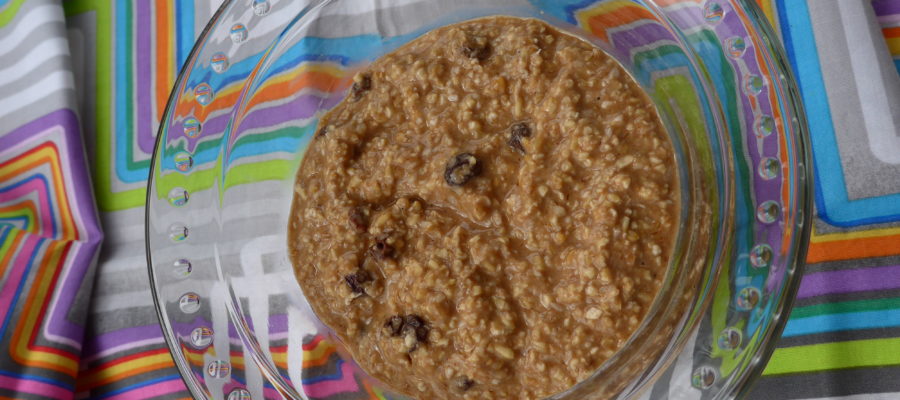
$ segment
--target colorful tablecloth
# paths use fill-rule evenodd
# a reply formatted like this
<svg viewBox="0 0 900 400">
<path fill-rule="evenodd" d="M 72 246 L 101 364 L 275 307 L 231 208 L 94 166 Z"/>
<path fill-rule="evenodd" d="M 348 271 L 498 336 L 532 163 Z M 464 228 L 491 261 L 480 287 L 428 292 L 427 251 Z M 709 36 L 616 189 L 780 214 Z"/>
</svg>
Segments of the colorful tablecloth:
<svg viewBox="0 0 900 400">
<path fill-rule="evenodd" d="M 0 398 L 105 399 L 180 398 L 188 396 L 163 340 L 149 290 L 144 252 L 143 227 L 145 184 L 158 123 L 172 85 L 197 36 L 218 7 L 219 0 L 139 1 L 79 0 L 0 0 Z M 900 398 L 900 235 L 900 0 L 848 1 L 797 0 L 759 1 L 780 33 L 800 83 L 810 122 L 816 173 L 816 217 L 807 268 L 797 302 L 780 344 L 751 397 L 760 399 L 853 396 Z"/>
</svg>

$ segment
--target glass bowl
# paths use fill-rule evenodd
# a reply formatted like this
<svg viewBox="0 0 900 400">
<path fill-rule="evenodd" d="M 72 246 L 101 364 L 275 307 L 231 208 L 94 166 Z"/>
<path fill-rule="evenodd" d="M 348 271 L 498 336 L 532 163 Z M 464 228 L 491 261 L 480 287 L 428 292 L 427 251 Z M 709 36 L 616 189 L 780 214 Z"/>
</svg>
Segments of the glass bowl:
<svg viewBox="0 0 900 400">
<path fill-rule="evenodd" d="M 616 58 L 652 98 L 674 143 L 684 206 L 674 256 L 658 299 L 626 346 L 588 379 L 554 398 L 727 398 L 744 394 L 773 351 L 796 291 L 809 234 L 810 188 L 808 140 L 798 93 L 782 49 L 756 5 L 750 0 L 407 0 L 385 1 L 335 0 L 226 0 L 200 37 L 178 79 L 161 122 L 149 180 L 146 214 L 147 254 L 152 291 L 171 354 L 194 398 L 260 399 L 403 398 L 358 368 L 335 335 L 316 318 L 296 281 L 287 254 L 287 226 L 295 175 L 320 117 L 344 97 L 354 72 L 374 59 L 439 26 L 483 16 L 506 15 L 538 18 L 595 44 Z"/>
</svg>

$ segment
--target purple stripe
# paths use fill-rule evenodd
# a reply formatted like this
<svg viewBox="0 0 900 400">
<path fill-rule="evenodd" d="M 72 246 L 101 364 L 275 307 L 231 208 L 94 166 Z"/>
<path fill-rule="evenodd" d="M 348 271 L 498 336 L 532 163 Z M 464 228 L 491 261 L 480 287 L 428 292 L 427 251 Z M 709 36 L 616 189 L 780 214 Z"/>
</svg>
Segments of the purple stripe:
<svg viewBox="0 0 900 400">
<path fill-rule="evenodd" d="M 70 339 L 78 343 L 83 343 L 84 333 L 84 326 L 70 322 L 67 317 L 70 311 L 69 306 L 75 303 L 75 298 L 81 288 L 88 284 L 86 293 L 92 293 L 93 281 L 85 278 L 94 276 L 88 273 L 89 268 L 93 265 L 94 257 L 97 253 L 100 242 L 99 238 L 88 243 L 74 242 L 71 255 L 71 266 L 67 274 L 60 277 L 62 284 L 58 289 L 59 293 L 52 312 L 47 322 L 47 330 L 50 334 Z M 82 312 L 87 313 L 86 309 Z"/>
<path fill-rule="evenodd" d="M 161 328 L 157 323 L 152 325 L 128 327 L 98 335 L 88 337 L 85 343 L 85 349 L 83 353 L 88 357 L 91 355 L 96 354 L 110 348 L 121 346 L 129 343 L 151 339 L 163 338 Z"/>
<path fill-rule="evenodd" d="M 344 91 L 330 94 L 326 97 L 316 94 L 307 94 L 297 97 L 290 101 L 276 106 L 266 107 L 267 103 L 260 104 L 246 114 L 236 134 L 232 136 L 229 141 L 232 145 L 241 135 L 246 134 L 246 130 L 275 126 L 294 120 L 312 118 L 318 111 L 330 109 L 339 103 L 345 95 Z M 193 149 L 201 139 L 206 139 L 213 135 L 221 135 L 232 116 L 230 112 L 212 118 L 202 124 L 202 134 L 196 139 L 187 139 L 189 150 Z M 179 133 L 183 131 L 183 120 L 181 121 L 173 122 L 170 129 L 173 134 L 166 135 L 167 145 L 179 140 L 185 137 Z"/>
<path fill-rule="evenodd" d="M 802 279 L 798 298 L 805 298 L 833 294 L 894 289 L 900 288 L 900 265 L 882 267 L 822 272 L 806 275 Z"/>
<path fill-rule="evenodd" d="M 140 150 L 146 154 L 152 154 L 156 140 L 151 130 L 153 123 L 152 112 L 151 89 L 150 85 L 152 78 L 150 53 L 151 40 L 150 35 L 152 29 L 150 25 L 151 11 L 149 1 L 138 1 L 136 13 L 136 37 L 137 41 L 136 62 L 136 74 L 137 120 L 136 135 Z"/>
<path fill-rule="evenodd" d="M 875 0 L 871 2 L 876 15 L 881 16 L 892 14 L 900 14 L 900 1 L 894 0 Z"/>
<path fill-rule="evenodd" d="M 610 30 L 610 41 L 618 49 L 625 52 L 630 55 L 630 51 L 635 47 L 646 46 L 651 44 L 656 45 L 660 45 L 656 42 L 663 41 L 675 42 L 676 41 L 672 34 L 664 27 L 655 21 L 653 22 L 631 27 L 615 27 Z"/>
<path fill-rule="evenodd" d="M 241 121 L 238 129 L 232 140 L 234 142 L 243 133 L 249 130 L 266 127 L 274 126 L 292 120 L 312 118 L 320 110 L 327 110 L 337 105 L 344 98 L 344 92 L 333 94 L 323 99 L 321 96 L 309 94 L 300 96 L 289 102 L 273 107 L 259 107 L 250 111 Z"/>
</svg>

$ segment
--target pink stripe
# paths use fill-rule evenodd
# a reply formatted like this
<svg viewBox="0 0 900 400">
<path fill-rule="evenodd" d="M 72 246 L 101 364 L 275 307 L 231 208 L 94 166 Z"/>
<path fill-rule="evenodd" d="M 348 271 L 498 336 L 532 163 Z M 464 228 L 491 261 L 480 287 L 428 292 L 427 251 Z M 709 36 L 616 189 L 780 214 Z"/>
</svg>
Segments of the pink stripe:
<svg viewBox="0 0 900 400">
<path fill-rule="evenodd" d="M 63 399 L 67 400 L 73 398 L 73 392 L 50 384 L 24 379 L 18 379 L 4 376 L 0 376 L 0 388 L 10 390 L 14 392 L 31 394 L 56 399 Z"/>
<path fill-rule="evenodd" d="M 304 392 L 311 398 L 323 398 L 332 396 L 340 393 L 355 392 L 359 390 L 359 386 L 354 378 L 354 369 L 350 363 L 344 362 L 341 368 L 341 379 L 325 381 L 307 385 L 303 385 Z"/>
<path fill-rule="evenodd" d="M 146 399 L 169 394 L 185 390 L 185 387 L 183 381 L 179 379 L 172 379 L 174 380 L 165 381 L 133 389 L 107 398 L 109 400 L 135 400 Z"/>
<path fill-rule="evenodd" d="M 24 241 L 20 247 L 19 252 L 13 262 L 12 268 L 9 272 L 6 280 L 0 288 L 0 321 L 5 320 L 8 313 L 12 311 L 10 306 L 16 293 L 16 289 L 23 277 L 29 260 L 34 251 L 39 251 L 35 248 L 40 238 L 33 235 L 25 235 Z M 15 249 L 10 250 L 15 252 Z"/>
</svg>

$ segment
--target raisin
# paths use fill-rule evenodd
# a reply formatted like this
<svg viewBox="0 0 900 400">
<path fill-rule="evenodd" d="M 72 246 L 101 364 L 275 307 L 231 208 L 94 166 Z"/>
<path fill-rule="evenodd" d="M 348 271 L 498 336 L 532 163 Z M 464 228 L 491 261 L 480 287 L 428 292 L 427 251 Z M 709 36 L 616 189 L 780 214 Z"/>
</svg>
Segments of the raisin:
<svg viewBox="0 0 900 400">
<path fill-rule="evenodd" d="M 510 136 L 507 143 L 511 147 L 517 151 L 523 154 L 525 153 L 525 149 L 522 143 L 522 138 L 529 138 L 531 135 L 531 130 L 527 124 L 523 122 L 515 124 L 511 126 L 510 131 Z"/>
<path fill-rule="evenodd" d="M 444 177 L 447 184 L 451 186 L 461 186 L 467 183 L 467 182 L 481 173 L 481 166 L 477 158 L 472 153 L 460 153 L 450 159 L 446 166 Z"/>
<path fill-rule="evenodd" d="M 417 349 L 419 345 L 426 342 L 430 330 L 422 318 L 414 314 L 410 314 L 405 317 L 402 329 L 402 335 L 404 340 L 404 344 L 408 353 L 412 353 Z"/>
<path fill-rule="evenodd" d="M 352 228 L 361 233 L 366 232 L 368 227 L 368 221 L 364 211 L 361 207 L 354 207 L 349 210 L 349 222 Z"/>
<path fill-rule="evenodd" d="M 371 281 L 372 279 L 371 275 L 367 271 L 360 269 L 354 273 L 344 276 L 345 282 L 354 294 L 364 294 L 365 292 L 363 285 L 364 284 Z"/>
<path fill-rule="evenodd" d="M 390 318 L 386 321 L 384 325 L 390 335 L 396 337 L 400 336 L 402 333 L 405 318 L 400 315 L 395 315 Z"/>
<path fill-rule="evenodd" d="M 406 316 L 402 330 L 403 330 L 404 334 L 414 334 L 418 342 L 426 342 L 430 330 L 422 318 L 417 315 L 411 314 Z"/>
<path fill-rule="evenodd" d="M 394 255 L 394 249 L 391 245 L 386 242 L 387 237 L 379 237 L 373 245 L 369 248 L 369 254 L 374 258 L 378 260 L 383 260 L 387 258 L 392 258 Z"/>
<path fill-rule="evenodd" d="M 360 100 L 364 94 L 372 88 L 372 82 L 371 77 L 366 73 L 353 83 L 351 87 L 351 92 L 353 96 L 354 101 Z"/>
<path fill-rule="evenodd" d="M 461 391 L 467 391 L 473 387 L 476 382 L 465 375 L 461 375 L 453 379 L 452 383 L 453 387 Z"/>
<path fill-rule="evenodd" d="M 491 48 L 489 44 L 485 43 L 483 44 L 477 43 L 474 41 L 469 41 L 462 46 L 461 51 L 464 56 L 468 58 L 483 61 L 490 57 L 491 53 Z"/>
</svg>

